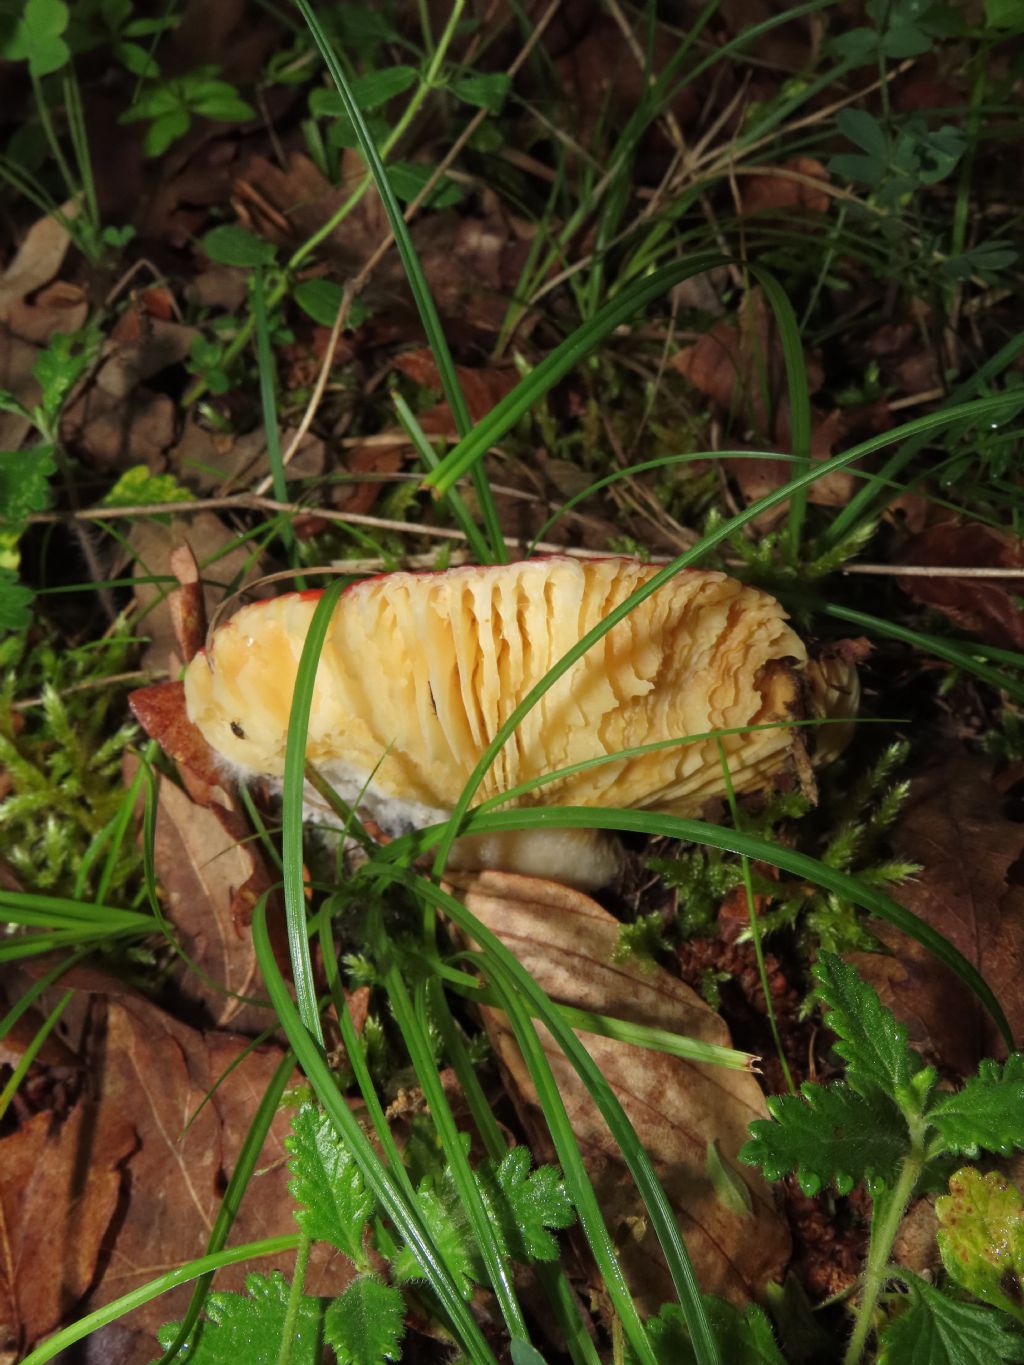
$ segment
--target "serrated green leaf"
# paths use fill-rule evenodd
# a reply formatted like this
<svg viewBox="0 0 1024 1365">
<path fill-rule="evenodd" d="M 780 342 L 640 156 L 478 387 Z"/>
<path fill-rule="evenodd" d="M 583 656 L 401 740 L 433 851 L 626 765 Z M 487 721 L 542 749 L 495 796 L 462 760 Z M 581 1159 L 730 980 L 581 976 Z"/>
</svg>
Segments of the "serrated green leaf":
<svg viewBox="0 0 1024 1365">
<path fill-rule="evenodd" d="M 120 507 L 192 500 L 193 494 L 180 484 L 173 474 L 154 475 L 146 465 L 136 465 L 125 471 L 101 501 L 103 506 Z"/>
<path fill-rule="evenodd" d="M 279 1272 L 274 1270 L 267 1278 L 254 1271 L 246 1278 L 246 1295 L 216 1291 L 208 1296 L 204 1310 L 206 1319 L 197 1330 L 194 1344 L 183 1346 L 173 1359 L 196 1365 L 279 1365 L 290 1285 Z M 302 1295 L 290 1340 L 291 1344 L 289 1359 L 292 1365 L 319 1365 L 321 1311 L 318 1299 Z M 165 1350 L 174 1342 L 180 1324 L 164 1325 L 156 1334 Z"/>
<path fill-rule="evenodd" d="M 556 1260 L 559 1253 L 558 1243 L 547 1229 L 568 1227 L 575 1220 L 575 1212 L 557 1169 L 549 1164 L 531 1171 L 531 1154 L 526 1146 L 516 1146 L 511 1149 L 495 1168 L 492 1162 L 482 1163 L 478 1176 L 488 1206 L 495 1218 L 503 1247 L 513 1259 L 520 1262 Z"/>
<path fill-rule="evenodd" d="M 971 1166 L 954 1173 L 949 1182 L 949 1194 L 937 1199 L 935 1209 L 939 1224 L 938 1245 L 946 1271 L 972 1295 L 1024 1321 L 1024 1194 L 996 1171 L 983 1175 Z"/>
<path fill-rule="evenodd" d="M 467 1217 L 450 1185 L 441 1186 L 442 1193 L 421 1182 L 417 1190 L 419 1212 L 450 1274 L 467 1300 L 472 1296 L 474 1284 L 483 1278 L 482 1266 L 474 1245 Z M 394 1276 L 401 1282 L 422 1279 L 423 1271 L 409 1246 L 405 1244 L 393 1261 Z"/>
<path fill-rule="evenodd" d="M 48 479 L 55 469 L 51 447 L 45 447 L 27 451 L 0 451 L 0 525 L 19 528 L 30 514 L 44 510 L 49 503 L 50 491 Z"/>
<path fill-rule="evenodd" d="M 749 1305 L 744 1313 L 718 1297 L 709 1294 L 703 1296 L 703 1304 L 715 1339 L 719 1346 L 724 1365 L 787 1365 L 775 1341 L 771 1326 L 764 1312 L 755 1305 Z M 697 1359 L 692 1346 L 681 1307 L 676 1303 L 663 1307 L 657 1316 L 648 1320 L 646 1326 L 658 1365 L 696 1365 Z M 631 1365 L 635 1365 L 635 1357 L 630 1350 L 626 1356 Z"/>
<path fill-rule="evenodd" d="M 337 1365 L 376 1365 L 399 1360 L 401 1355 L 400 1341 L 404 1333 L 405 1302 L 400 1291 L 374 1276 L 359 1276 L 327 1308 L 324 1321 L 325 1338 L 337 1356 Z"/>
<path fill-rule="evenodd" d="M 912 1076 L 920 1069 L 918 1060 L 907 1046 L 905 1029 L 881 1003 L 876 992 L 859 978 L 855 970 L 834 954 L 821 953 L 813 970 L 819 985 L 819 993 L 827 1007 L 823 1021 L 839 1036 L 835 1048 L 847 1063 L 846 1080 L 858 1092 L 866 1094 L 876 1088 L 891 1096 L 897 1096 L 909 1086 Z"/>
<path fill-rule="evenodd" d="M 751 1138 L 740 1151 L 740 1160 L 760 1167 L 771 1182 L 794 1170 L 805 1192 L 812 1195 L 831 1180 L 843 1194 L 857 1183 L 869 1178 L 890 1182 L 910 1148 L 910 1134 L 901 1112 L 889 1097 L 875 1090 L 865 1097 L 841 1082 L 824 1086 L 811 1082 L 803 1084 L 800 1095 L 771 1096 L 767 1102 L 773 1120 L 757 1120 L 750 1124 Z"/>
<path fill-rule="evenodd" d="M 982 1061 L 977 1076 L 971 1078 L 957 1094 L 941 1096 L 928 1111 L 928 1120 L 939 1132 L 947 1151 L 975 1156 L 980 1149 L 1009 1156 L 1015 1148 L 1024 1148 L 1024 1053 L 1013 1053 L 1003 1065 L 991 1060 Z"/>
<path fill-rule="evenodd" d="M 85 373 L 100 348 L 99 331 L 93 325 L 73 333 L 56 332 L 51 336 L 48 346 L 37 357 L 32 372 L 42 390 L 41 407 L 50 418 L 57 414 L 71 389 Z"/>
<path fill-rule="evenodd" d="M 0 567 L 0 632 L 19 631 L 27 629 L 31 623 L 31 615 L 30 606 L 34 598 L 34 593 L 17 581 L 16 575 L 11 569 Z"/>
<path fill-rule="evenodd" d="M 301 1207 L 295 1210 L 296 1221 L 310 1238 L 331 1243 L 358 1264 L 364 1264 L 363 1235 L 373 1209 L 373 1200 L 349 1151 L 343 1146 L 327 1116 L 313 1103 L 303 1103 L 293 1120 L 291 1135 L 285 1139 L 285 1147 L 291 1154 L 288 1166 L 294 1178 L 289 1182 L 289 1191 Z"/>
<path fill-rule="evenodd" d="M 455 80 L 450 87 L 453 94 L 462 101 L 471 105 L 485 108 L 495 114 L 499 113 L 508 94 L 511 84 L 509 76 L 502 72 L 476 74 Z"/>
<path fill-rule="evenodd" d="M 881 1335 L 880 1365 L 995 1365 L 999 1362 L 1019 1362 L 1024 1360 L 1024 1339 L 1007 1330 L 1007 1320 L 992 1310 L 958 1302 L 904 1270 L 900 1275 L 907 1283 L 911 1302 L 904 1312 L 891 1318 Z"/>
<path fill-rule="evenodd" d="M 67 28 L 69 17 L 68 6 L 61 0 L 27 0 L 21 15 L 2 50 L 2 55 L 12 61 L 27 60 L 31 74 L 38 79 L 61 69 L 70 58 L 70 49 L 62 36 Z"/>
<path fill-rule="evenodd" d="M 277 253 L 274 245 L 237 225 L 227 224 L 210 229 L 201 239 L 200 246 L 209 259 L 218 263 L 243 268 L 253 268 L 271 263 Z"/>
</svg>

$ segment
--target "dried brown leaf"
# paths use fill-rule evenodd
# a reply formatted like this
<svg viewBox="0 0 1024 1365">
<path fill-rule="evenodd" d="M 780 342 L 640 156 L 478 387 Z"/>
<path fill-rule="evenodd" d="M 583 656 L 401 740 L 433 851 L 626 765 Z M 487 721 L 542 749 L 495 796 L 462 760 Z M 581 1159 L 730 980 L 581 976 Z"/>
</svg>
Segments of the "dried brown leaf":
<svg viewBox="0 0 1024 1365">
<path fill-rule="evenodd" d="M 129 1109 L 118 1111 L 82 1101 L 62 1123 L 46 1112 L 35 1115 L 17 1131 L 0 1141 L 0 1351 L 29 1347 L 73 1312 L 97 1275 L 103 1243 L 115 1218 L 122 1181 L 121 1165 L 138 1144 Z"/>
<path fill-rule="evenodd" d="M 471 419 L 477 423 L 518 384 L 519 376 L 514 367 L 506 366 L 479 369 L 457 364 L 456 370 Z M 416 383 L 440 393 L 441 385 L 439 373 L 432 353 L 427 349 L 402 352 L 394 358 L 393 367 L 406 375 Z M 428 434 L 452 436 L 458 435 L 447 401 L 443 401 L 420 417 L 420 424 Z"/>
<path fill-rule="evenodd" d="M 49 214 L 38 220 L 30 227 L 14 257 L 0 277 L 0 319 L 6 320 L 12 306 L 53 279 L 62 264 L 71 240 L 69 232 L 56 218 Z M 62 213 L 69 218 L 75 216 L 76 206 L 72 201 L 62 206 Z"/>
<path fill-rule="evenodd" d="M 764 1182 L 736 1159 L 751 1120 L 765 1116 L 764 1098 L 753 1075 L 693 1063 L 582 1032 L 579 1036 L 616 1093 L 653 1160 L 678 1216 L 703 1289 L 742 1304 L 782 1270 L 789 1253 L 789 1235 Z M 693 991 L 661 969 L 612 961 L 621 925 L 589 897 L 554 883 L 488 871 L 463 882 L 465 903 L 513 952 L 555 1001 L 728 1046 L 727 1025 Z M 613 1140 L 576 1074 L 549 1036 L 541 1029 L 543 1044 L 613 1234 L 619 1233 L 623 1260 L 633 1291 L 650 1311 L 673 1293 L 653 1232 L 641 1221 L 642 1207 Z M 485 1009 L 485 1023 L 534 1149 L 550 1157 L 550 1142 L 534 1090 L 503 1012 Z M 710 1143 L 737 1189 L 749 1199 L 750 1213 L 740 1213 L 721 1200 L 708 1171 Z"/>
<path fill-rule="evenodd" d="M 764 167 L 765 174 L 745 177 L 740 194 L 740 210 L 745 215 L 774 212 L 801 213 L 815 215 L 827 212 L 830 200 L 826 192 L 807 182 L 816 180 L 828 183 L 830 178 L 826 169 L 820 161 L 806 156 L 798 156 L 777 167 Z"/>
<path fill-rule="evenodd" d="M 896 857 L 921 864 L 924 871 L 900 889 L 901 902 L 950 940 L 984 976 L 1002 1004 L 1015 1037 L 1024 1036 L 1024 841 L 1021 825 L 1005 817 L 989 761 L 960 753 L 914 781 L 911 797 L 891 839 Z M 963 1076 L 973 1071 L 981 1057 L 1006 1052 L 995 1027 L 972 993 L 926 949 L 890 925 L 873 925 L 873 930 L 893 955 L 858 954 L 855 964 L 907 1026 L 911 1042 Z"/>
<path fill-rule="evenodd" d="M 931 577 L 901 577 L 897 580 L 902 590 L 921 604 L 939 610 L 963 630 L 977 635 L 988 643 L 1010 649 L 1024 649 L 1024 612 L 1017 602 L 1024 589 L 1024 542 L 1004 531 L 974 523 L 946 522 L 927 529 L 910 540 L 904 550 L 904 562 L 917 565 L 1021 568 L 1021 579 L 992 580 L 960 578 L 946 575 Z"/>
</svg>

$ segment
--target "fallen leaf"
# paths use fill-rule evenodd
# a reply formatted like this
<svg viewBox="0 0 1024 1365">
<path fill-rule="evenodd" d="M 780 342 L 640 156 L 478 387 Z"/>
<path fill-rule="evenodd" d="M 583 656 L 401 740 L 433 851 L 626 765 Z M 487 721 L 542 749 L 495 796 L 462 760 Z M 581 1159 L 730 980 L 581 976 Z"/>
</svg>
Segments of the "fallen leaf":
<svg viewBox="0 0 1024 1365">
<path fill-rule="evenodd" d="M 238 577 L 241 584 L 250 582 L 261 573 L 259 561 L 247 546 L 238 544 L 235 536 L 213 512 L 204 511 L 190 516 L 176 517 L 168 524 L 153 519 L 133 523 L 128 542 L 136 557 L 135 574 L 138 579 L 173 574 L 170 557 L 174 548 L 185 541 L 190 545 L 203 576 L 203 596 L 208 620 L 224 596 L 224 587 Z M 139 633 L 150 635 L 152 643 L 142 656 L 141 667 L 147 669 L 166 669 L 169 653 L 177 651 L 177 640 L 166 584 L 139 581 L 133 590 L 139 613 Z"/>
<path fill-rule="evenodd" d="M 104 345 L 96 379 L 97 386 L 115 398 L 125 398 L 141 384 L 166 370 L 182 364 L 189 354 L 193 341 L 201 335 L 199 329 L 151 316 L 138 300 L 120 316 Z"/>
<path fill-rule="evenodd" d="M 765 456 L 746 459 L 723 458 L 720 462 L 734 480 L 746 504 L 750 504 L 787 483 L 795 476 L 793 462 Z M 837 470 L 820 476 L 807 490 L 807 499 L 811 504 L 831 507 L 844 506 L 853 494 L 856 484 L 854 476 L 846 470 Z M 812 461 L 825 461 L 846 433 L 842 411 L 834 410 L 825 417 L 812 410 L 811 453 Z M 789 499 L 754 517 L 753 524 L 760 531 L 768 530 L 787 518 Z"/>
<path fill-rule="evenodd" d="M 40 349 L 13 334 L 7 325 L 0 324 L 0 387 L 10 393 L 23 405 L 30 408 L 40 400 L 40 388 L 32 373 Z M 0 449 L 11 451 L 18 450 L 31 427 L 30 421 L 16 412 L 0 411 Z"/>
<path fill-rule="evenodd" d="M 0 1350 L 23 1350 L 51 1331 L 74 1312 L 97 1275 L 103 1244 L 115 1219 L 122 1182 L 121 1165 L 138 1144 L 134 1127 L 125 1113 L 82 1100 L 62 1123 L 46 1112 L 34 1115 L 17 1131 L 0 1141 Z"/>
<path fill-rule="evenodd" d="M 975 634 L 990 644 L 1011 649 L 1024 649 L 1024 610 L 1017 604 L 1024 589 L 1024 542 L 1008 532 L 974 523 L 947 522 L 928 528 L 908 541 L 902 556 L 904 563 L 949 568 L 959 566 L 1021 568 L 1021 579 L 988 580 L 944 575 L 935 577 L 905 576 L 896 579 L 901 589 L 920 604 L 939 610 L 963 630 Z"/>
<path fill-rule="evenodd" d="M 78 284 L 57 280 L 36 293 L 31 300 L 14 300 L 8 314 L 8 323 L 12 331 L 26 341 L 38 345 L 47 345 L 56 331 L 68 334 L 78 331 L 85 324 L 89 309 L 88 299 L 85 292 Z"/>
<path fill-rule="evenodd" d="M 53 279 L 61 267 L 71 241 L 70 233 L 54 216 L 47 215 L 35 222 L 28 230 L 13 259 L 0 276 L 0 320 L 6 320 L 12 306 Z M 75 203 L 70 201 L 62 206 L 61 211 L 66 218 L 74 217 L 76 209 Z"/>
<path fill-rule="evenodd" d="M 456 372 L 472 422 L 479 422 L 504 397 L 515 387 L 519 380 L 518 372 L 512 365 L 479 369 L 456 364 Z M 442 390 L 439 372 L 432 353 L 427 349 L 402 352 L 394 358 L 393 366 L 415 382 L 440 394 Z M 443 401 L 418 418 L 424 431 L 431 435 L 458 436 L 447 402 Z"/>
<path fill-rule="evenodd" d="M 744 299 L 737 324 L 721 319 L 693 345 L 680 350 L 672 359 L 673 366 L 726 415 L 735 415 L 746 426 L 785 449 L 789 445 L 790 429 L 786 369 L 776 323 L 760 289 L 755 287 Z M 808 391 L 813 394 L 822 386 L 822 369 L 816 356 L 806 356 Z"/>
<path fill-rule="evenodd" d="M 899 889 L 900 901 L 948 939 L 977 968 L 999 999 L 1017 1040 L 1024 1036 L 1024 842 L 1021 824 L 1004 817 L 989 761 L 961 753 L 914 780 L 909 800 L 891 838 L 894 857 L 921 864 L 924 871 Z M 971 992 L 926 949 L 890 925 L 872 923 L 872 929 L 893 955 L 857 954 L 851 959 L 908 1028 L 910 1042 L 961 1075 L 971 1074 L 982 1056 L 1005 1056 L 1005 1048 L 991 1020 Z"/>
<path fill-rule="evenodd" d="M 121 398 L 95 385 L 70 404 L 61 417 L 61 438 L 88 456 L 93 467 L 103 471 L 113 471 L 144 463 L 152 473 L 161 473 L 166 467 L 166 453 L 173 444 L 177 419 L 175 404 L 168 395 L 140 387 Z"/>
<path fill-rule="evenodd" d="M 744 177 L 739 198 L 740 212 L 745 215 L 781 212 L 818 215 L 827 212 L 830 202 L 829 194 L 807 181 L 829 182 L 829 174 L 821 162 L 807 156 L 797 156 L 777 167 L 768 166 L 760 168 L 764 173 Z"/>
<path fill-rule="evenodd" d="M 780 1272 L 789 1255 L 789 1235 L 765 1183 L 736 1157 L 751 1121 L 766 1115 L 763 1095 L 753 1075 L 694 1063 L 582 1032 L 580 1038 L 617 1095 L 654 1162 L 678 1217 L 703 1289 L 740 1304 L 763 1292 L 764 1284 Z M 728 1046 L 727 1025 L 692 990 L 662 969 L 612 961 L 621 925 L 589 897 L 556 884 L 510 874 L 487 872 L 461 881 L 466 906 L 496 934 L 555 1001 Z M 608 1130 L 568 1061 L 542 1028 L 542 1041 L 564 1101 L 635 1294 L 648 1312 L 673 1296 L 672 1287 L 654 1234 L 642 1221 L 642 1205 Z M 487 1007 L 482 1015 L 534 1150 L 549 1160 L 552 1148 L 533 1088 L 503 1012 Z M 733 1197 L 719 1195 L 724 1171 Z M 715 1143 L 715 1161 L 708 1165 L 710 1144 Z M 737 1196 L 750 1211 L 737 1212 Z"/>
</svg>

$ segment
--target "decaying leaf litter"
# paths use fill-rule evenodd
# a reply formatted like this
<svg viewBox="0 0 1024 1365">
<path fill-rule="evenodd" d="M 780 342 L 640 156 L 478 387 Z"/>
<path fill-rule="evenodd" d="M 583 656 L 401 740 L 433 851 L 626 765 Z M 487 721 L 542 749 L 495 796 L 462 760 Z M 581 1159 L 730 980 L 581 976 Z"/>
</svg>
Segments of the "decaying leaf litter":
<svg viewBox="0 0 1024 1365">
<path fill-rule="evenodd" d="M 352 95 L 410 220 L 404 264 L 345 101 L 330 85 L 301 13 L 245 4 L 65 7 L 30 0 L 0 33 L 12 98 L 1 174 L 11 194 L 0 295 L 3 712 L 0 779 L 5 914 L 0 1301 L 4 1359 L 46 1358 L 46 1335 L 212 1251 L 250 1244 L 254 1259 L 218 1268 L 193 1358 L 218 1360 L 232 1332 L 253 1360 L 445 1358 L 536 1360 L 1011 1360 L 1021 1358 L 1019 1295 L 990 1269 L 993 1239 L 1020 1240 L 1021 1079 L 986 985 L 1018 1038 L 1021 731 L 1018 195 L 1019 15 L 995 0 L 963 14 L 899 4 L 805 14 L 734 3 L 697 15 L 596 5 L 323 7 Z M 787 761 L 754 795 L 732 794 L 725 734 L 720 795 L 698 812 L 606 818 L 624 833 L 615 877 L 594 896 L 501 870 L 429 885 L 430 858 L 374 812 L 319 809 L 299 842 L 270 784 L 240 784 L 189 723 L 178 677 L 249 583 L 287 568 L 256 596 L 321 585 L 316 565 L 358 576 L 526 555 L 535 549 L 667 563 L 684 553 L 779 597 L 842 709 L 825 718 L 802 698 L 788 713 Z M 486 424 L 572 332 L 666 264 L 705 251 L 707 264 L 592 338 L 482 445 L 486 483 L 461 482 L 462 509 L 422 483 L 473 423 Z M 93 1326 L 77 1358 L 148 1362 L 173 1345 L 193 1292 L 185 1281 Z M 302 1047 L 272 982 L 304 973 L 287 928 L 310 913 L 307 995 L 323 1009 L 323 1073 Z M 453 355 L 433 351 L 405 275 L 411 245 Z M 865 444 L 865 456 L 790 492 L 790 478 Z M 704 1295 L 686 1294 L 668 1227 L 676 1223 Z M 541 1015 L 521 969 L 565 1011 Z M 983 407 L 929 427 L 928 415 L 974 401 Z M 764 1100 L 810 1081 L 805 1099 Z"/>
</svg>

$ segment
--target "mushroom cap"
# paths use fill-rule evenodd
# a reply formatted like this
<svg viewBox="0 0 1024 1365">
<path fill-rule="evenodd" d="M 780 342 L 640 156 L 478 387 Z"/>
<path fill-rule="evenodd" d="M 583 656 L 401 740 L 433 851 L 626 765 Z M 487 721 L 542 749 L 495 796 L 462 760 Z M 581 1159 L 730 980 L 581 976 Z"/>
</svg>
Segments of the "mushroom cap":
<svg viewBox="0 0 1024 1365">
<path fill-rule="evenodd" d="M 586 560 L 555 557 L 497 566 L 469 566 L 436 573 L 396 573 L 356 583 L 338 601 L 320 659 L 310 715 L 307 754 L 351 801 L 365 792 L 380 823 L 417 826 L 448 815 L 481 754 L 513 709 L 566 651 L 658 570 L 627 557 Z M 543 694 L 499 753 L 478 790 L 483 799 L 556 769 L 642 744 L 729 728 L 791 720 L 799 714 L 805 649 L 776 600 L 717 571 L 682 571 L 627 615 Z M 184 677 L 188 715 L 216 751 L 241 773 L 281 776 L 297 665 L 319 594 L 292 594 L 244 607 L 215 633 L 211 655 L 196 655 Z M 725 790 L 718 744 L 714 738 L 586 768 L 514 800 L 514 805 L 557 804 L 645 807 L 688 816 Z M 762 788 L 792 750 L 792 731 L 785 726 L 721 738 L 736 791 Z"/>
</svg>

